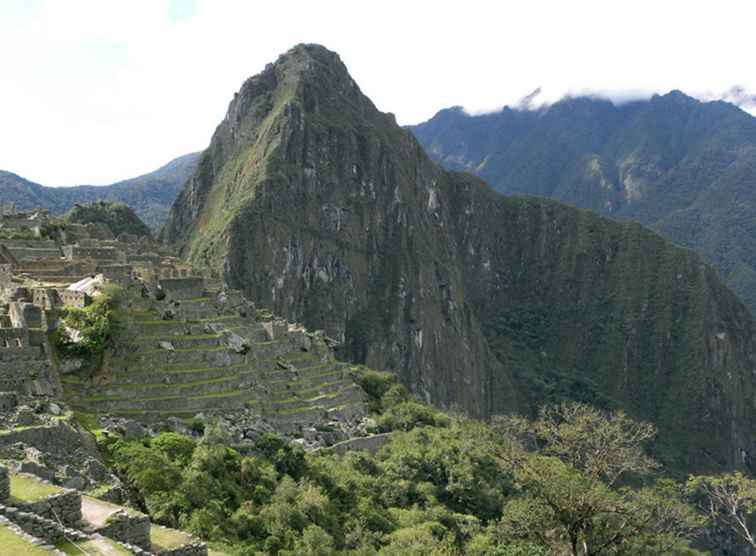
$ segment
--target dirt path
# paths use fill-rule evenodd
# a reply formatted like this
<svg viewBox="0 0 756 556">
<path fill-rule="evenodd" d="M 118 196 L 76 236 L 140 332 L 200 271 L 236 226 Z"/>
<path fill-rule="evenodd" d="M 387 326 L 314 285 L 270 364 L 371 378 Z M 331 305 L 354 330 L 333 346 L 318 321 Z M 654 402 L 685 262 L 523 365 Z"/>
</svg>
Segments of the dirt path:
<svg viewBox="0 0 756 556">
<path fill-rule="evenodd" d="M 119 510 L 117 506 L 85 496 L 82 496 L 82 517 L 84 521 L 96 529 L 105 525 L 107 518 L 116 511 Z"/>
<path fill-rule="evenodd" d="M 91 553 L 91 549 L 96 549 L 98 555 L 107 556 L 123 556 L 127 552 L 102 536 L 95 536 L 87 543 L 87 547 Z"/>
</svg>

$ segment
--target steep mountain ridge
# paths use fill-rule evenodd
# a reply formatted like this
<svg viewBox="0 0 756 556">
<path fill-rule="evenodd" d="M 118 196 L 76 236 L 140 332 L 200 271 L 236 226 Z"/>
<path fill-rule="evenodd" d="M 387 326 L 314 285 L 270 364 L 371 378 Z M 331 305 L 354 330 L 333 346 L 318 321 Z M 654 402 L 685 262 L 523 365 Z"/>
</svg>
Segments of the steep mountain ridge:
<svg viewBox="0 0 756 556">
<path fill-rule="evenodd" d="M 30 181 L 10 172 L 0 170 L 0 195 L 4 203 L 13 203 L 20 209 L 46 208 L 56 215 L 65 213 L 77 203 L 89 203 L 100 200 L 119 202 L 129 205 L 143 221 L 153 230 L 159 229 L 166 219 L 168 211 L 176 196 L 195 169 L 200 153 L 192 153 L 173 160 L 153 172 L 106 186 L 47 187 Z"/>
<path fill-rule="evenodd" d="M 748 312 L 694 253 L 673 246 L 634 223 L 620 224 L 545 199 L 501 197 L 472 175 L 444 171 L 429 160 L 413 135 L 397 125 L 392 115 L 380 113 L 361 92 L 336 54 L 316 45 L 298 45 L 241 87 L 193 175 L 173 206 L 163 239 L 178 243 L 188 259 L 224 274 L 226 281 L 265 307 L 343 340 L 343 356 L 374 367 L 396 369 L 404 382 L 425 399 L 446 407 L 457 406 L 479 417 L 514 410 L 528 411 L 540 403 L 567 398 L 587 399 L 601 405 L 623 407 L 636 416 L 654 420 L 660 428 L 659 456 L 678 469 L 709 469 L 740 465 L 753 444 L 754 326 Z"/>
<path fill-rule="evenodd" d="M 756 118 L 724 101 L 700 102 L 676 90 L 665 95 L 621 105 L 594 98 L 570 98 L 536 111 L 504 109 L 496 113 L 470 117 L 458 108 L 442 110 L 428 122 L 410 127 L 431 156 L 449 169 L 464 169 L 480 176 L 502 193 L 546 196 L 616 218 L 638 220 L 675 242 L 698 251 L 717 271 L 756 315 L 756 230 L 752 224 L 756 211 L 756 197 L 752 191 L 756 178 Z"/>
</svg>

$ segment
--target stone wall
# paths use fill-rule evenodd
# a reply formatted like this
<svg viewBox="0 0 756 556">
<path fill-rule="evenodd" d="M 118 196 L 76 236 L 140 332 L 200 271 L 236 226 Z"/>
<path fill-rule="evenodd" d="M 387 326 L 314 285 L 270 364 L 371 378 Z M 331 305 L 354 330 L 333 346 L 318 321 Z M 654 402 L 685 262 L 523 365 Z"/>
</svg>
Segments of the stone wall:
<svg viewBox="0 0 756 556">
<path fill-rule="evenodd" d="M 85 247 L 77 245 L 67 245 L 63 247 L 63 252 L 65 257 L 70 260 L 79 259 L 90 259 L 106 261 L 115 261 L 119 260 L 119 255 L 117 251 L 114 247 Z"/>
<path fill-rule="evenodd" d="M 185 278 L 161 278 L 159 282 L 160 286 L 166 294 L 175 299 L 188 299 L 202 297 L 205 293 L 203 277 L 187 277 Z"/>
<path fill-rule="evenodd" d="M 9 264 L 0 264 L 0 287 L 5 287 L 11 283 L 12 271 L 12 266 Z"/>
<path fill-rule="evenodd" d="M 32 295 L 33 303 L 38 306 L 44 309 L 52 309 L 60 304 L 60 297 L 57 291 L 53 288 L 33 288 Z"/>
<path fill-rule="evenodd" d="M 374 454 L 390 439 L 391 433 L 382 433 L 364 437 L 357 437 L 333 445 L 329 449 L 338 454 L 343 454 L 350 451 L 361 450 Z"/>
<path fill-rule="evenodd" d="M 0 328 L 0 351 L 6 350 L 15 351 L 25 350 L 29 345 L 29 332 L 24 328 Z"/>
<path fill-rule="evenodd" d="M 208 552 L 206 543 L 196 543 L 182 546 L 174 549 L 165 550 L 155 553 L 159 556 L 207 556 Z"/>
<path fill-rule="evenodd" d="M 34 447 L 43 452 L 58 453 L 66 453 L 74 448 L 80 450 L 84 441 L 89 441 L 88 437 L 81 435 L 73 426 L 62 420 L 57 420 L 54 424 L 37 426 L 25 428 L 20 428 L 0 433 L 0 449 L 18 443 Z M 92 440 L 90 450 L 95 453 L 96 448 Z"/>
<path fill-rule="evenodd" d="M 17 525 L 0 514 L 0 525 L 1 525 L 7 528 L 28 544 L 39 547 L 43 551 L 53 556 L 66 556 L 63 552 L 55 548 L 42 539 L 38 538 L 27 533 Z"/>
<path fill-rule="evenodd" d="M 62 525 L 56 520 L 46 518 L 26 511 L 22 511 L 15 507 L 0 505 L 0 515 L 4 516 L 26 533 L 32 536 L 52 544 L 56 544 L 65 538 L 76 541 L 88 538 L 87 535 L 73 528 Z"/>
<path fill-rule="evenodd" d="M 17 407 L 18 403 L 18 396 L 16 392 L 12 391 L 8 392 L 4 391 L 0 393 L 0 412 L 8 412 L 13 410 Z M 2 503 L 2 493 L 0 490 L 0 503 Z M 0 481 L 1 484 L 1 478 Z"/>
<path fill-rule="evenodd" d="M 102 265 L 97 268 L 98 272 L 102 274 L 105 279 L 123 286 L 128 285 L 131 281 L 132 273 L 133 269 L 132 265 L 116 264 L 111 264 L 109 265 Z"/>
<path fill-rule="evenodd" d="M 53 395 L 56 389 L 56 383 L 52 380 L 51 365 L 47 358 L 44 344 L 46 340 L 42 331 L 31 331 L 19 328 L 0 328 L 0 392 L 15 392 L 21 394 Z"/>
<path fill-rule="evenodd" d="M 58 292 L 59 297 L 63 305 L 81 308 L 86 307 L 91 301 L 91 297 L 82 291 L 64 289 L 60 289 Z"/>
<path fill-rule="evenodd" d="M 41 308 L 28 301 L 13 301 L 8 304 L 8 312 L 13 328 L 18 328 L 22 329 L 31 328 L 37 328 L 41 326 Z"/>
<path fill-rule="evenodd" d="M 61 493 L 53 495 L 39 501 L 30 503 L 16 504 L 19 511 L 32 513 L 55 521 L 59 521 L 68 526 L 74 527 L 78 526 L 82 516 L 81 509 L 81 494 L 73 490 L 67 490 Z M 34 477 L 35 480 L 41 481 L 41 479 Z"/>
<path fill-rule="evenodd" d="M 124 510 L 119 510 L 112 514 L 107 519 L 107 524 L 103 527 L 97 529 L 97 532 L 109 538 L 125 543 L 137 546 L 146 550 L 150 550 L 151 546 L 150 537 L 150 522 L 149 517 L 143 514 L 134 515 L 129 513 Z"/>
<path fill-rule="evenodd" d="M 10 495 L 10 481 L 9 472 L 7 468 L 3 466 L 0 466 L 0 504 L 5 504 L 8 499 Z"/>
</svg>

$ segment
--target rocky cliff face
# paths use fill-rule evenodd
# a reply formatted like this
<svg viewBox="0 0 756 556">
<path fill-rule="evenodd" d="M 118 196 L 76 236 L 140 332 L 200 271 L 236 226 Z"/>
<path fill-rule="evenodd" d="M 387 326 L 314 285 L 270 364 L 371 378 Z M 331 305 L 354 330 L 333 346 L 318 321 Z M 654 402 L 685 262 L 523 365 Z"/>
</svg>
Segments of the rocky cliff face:
<svg viewBox="0 0 756 556">
<path fill-rule="evenodd" d="M 622 406 L 636 416 L 655 421 L 660 429 L 659 455 L 669 463 L 689 469 L 735 466 L 752 444 L 754 363 L 753 322 L 745 309 L 695 254 L 676 248 L 636 224 L 619 224 L 547 200 L 500 197 L 471 175 L 444 171 L 429 160 L 415 139 L 363 96 L 337 55 L 319 46 L 299 45 L 243 85 L 189 182 L 174 204 L 163 238 L 180 244 L 189 259 L 223 272 L 229 284 L 280 314 L 342 339 L 344 356 L 377 368 L 395 369 L 415 392 L 441 406 L 456 406 L 480 416 L 519 409 L 527 412 L 542 402 L 574 397 L 609 406 Z"/>
</svg>

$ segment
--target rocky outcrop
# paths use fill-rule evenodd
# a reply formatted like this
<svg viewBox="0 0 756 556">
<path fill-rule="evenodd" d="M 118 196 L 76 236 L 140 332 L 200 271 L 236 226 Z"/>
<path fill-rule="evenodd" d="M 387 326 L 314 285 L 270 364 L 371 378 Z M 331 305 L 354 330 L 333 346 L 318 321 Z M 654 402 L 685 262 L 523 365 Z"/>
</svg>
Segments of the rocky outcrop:
<svg viewBox="0 0 756 556">
<path fill-rule="evenodd" d="M 150 535 L 150 528 L 151 524 L 148 516 L 134 512 L 130 513 L 125 510 L 119 510 L 109 516 L 105 525 L 97 529 L 96 532 L 114 540 L 139 547 L 145 550 L 150 550 L 151 546 Z"/>
<path fill-rule="evenodd" d="M 229 285 L 243 290 L 256 303 L 341 341 L 343 356 L 374 368 L 396 369 L 409 388 L 430 402 L 484 416 L 518 409 L 527 411 L 544 402 L 574 397 L 607 406 L 620 406 L 659 425 L 659 456 L 675 468 L 710 469 L 740 465 L 752 448 L 756 414 L 752 404 L 754 359 L 753 322 L 745 309 L 694 254 L 671 245 L 636 224 L 618 224 L 547 200 L 500 197 L 474 176 L 443 171 L 428 159 L 415 138 L 365 98 L 336 54 L 316 45 L 299 45 L 245 83 L 232 102 L 198 168 L 173 207 L 163 238 L 178 243 L 191 261 L 223 273 Z"/>
</svg>

